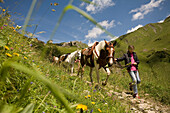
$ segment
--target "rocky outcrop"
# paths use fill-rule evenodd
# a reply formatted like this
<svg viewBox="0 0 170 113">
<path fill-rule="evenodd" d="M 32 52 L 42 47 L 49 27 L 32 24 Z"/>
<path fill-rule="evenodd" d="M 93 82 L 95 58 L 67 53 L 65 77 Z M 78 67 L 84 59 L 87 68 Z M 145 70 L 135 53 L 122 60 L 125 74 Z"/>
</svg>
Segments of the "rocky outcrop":
<svg viewBox="0 0 170 113">
<path fill-rule="evenodd" d="M 74 46 L 79 48 L 83 48 L 87 45 L 85 44 L 80 41 L 71 41 L 69 42 L 65 42 L 61 45 L 64 47 L 68 47 L 69 45 L 69 47 Z"/>
</svg>

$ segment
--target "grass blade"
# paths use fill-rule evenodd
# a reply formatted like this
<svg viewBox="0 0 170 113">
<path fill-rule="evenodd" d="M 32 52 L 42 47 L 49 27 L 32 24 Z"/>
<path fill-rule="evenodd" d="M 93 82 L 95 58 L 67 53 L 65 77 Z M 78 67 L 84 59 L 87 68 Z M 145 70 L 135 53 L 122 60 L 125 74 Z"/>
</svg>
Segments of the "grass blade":
<svg viewBox="0 0 170 113">
<path fill-rule="evenodd" d="M 94 17 L 92 17 L 84 11 L 75 6 L 71 5 L 73 4 L 68 4 L 64 9 L 55 27 L 50 37 L 50 40 L 52 40 L 53 36 L 54 38 L 55 33 L 59 26 L 59 24 L 60 24 L 63 17 L 66 12 L 66 11 L 70 10 L 74 10 L 81 14 L 83 16 L 87 19 L 89 20 L 98 27 L 102 30 L 113 39 L 116 37 L 113 35 L 105 29 L 99 24 L 95 21 L 96 20 L 92 18 Z"/>
<path fill-rule="evenodd" d="M 38 0 L 33 0 L 30 8 L 25 21 L 23 27 L 23 33 L 25 33 L 26 29 L 27 26 L 29 21 L 34 8 L 37 1 Z"/>
<path fill-rule="evenodd" d="M 61 90 L 61 88 L 42 75 L 40 73 L 36 68 L 29 68 L 24 65 L 22 65 L 18 63 L 10 61 L 5 61 L 7 62 L 4 62 L 3 70 L 0 71 L 4 72 L 2 71 L 5 70 L 7 68 L 11 67 L 18 70 L 23 72 L 29 75 L 34 77 L 36 79 L 40 81 L 45 85 L 48 87 L 48 88 L 54 95 L 65 107 L 69 113 L 73 113 L 72 109 L 69 106 L 68 102 L 63 94 L 63 92 L 62 94 L 60 88 Z"/>
<path fill-rule="evenodd" d="M 26 106 L 26 108 L 20 113 L 32 113 L 33 112 L 34 104 L 32 103 Z"/>
</svg>

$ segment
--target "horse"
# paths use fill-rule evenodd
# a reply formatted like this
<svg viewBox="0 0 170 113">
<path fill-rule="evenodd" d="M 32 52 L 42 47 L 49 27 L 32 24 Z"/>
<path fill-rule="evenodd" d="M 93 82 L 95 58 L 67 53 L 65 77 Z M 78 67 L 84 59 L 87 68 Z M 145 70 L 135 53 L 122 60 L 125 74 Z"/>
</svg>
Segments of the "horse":
<svg viewBox="0 0 170 113">
<path fill-rule="evenodd" d="M 62 55 L 61 55 L 59 59 L 59 64 L 62 64 L 65 69 L 69 67 L 67 66 L 70 66 L 71 72 L 71 76 L 73 73 L 74 68 L 75 58 L 78 57 L 79 59 L 81 52 L 82 51 L 78 50 L 71 53 Z M 68 70 L 69 70 L 69 69 L 68 68 Z"/>
<path fill-rule="evenodd" d="M 102 67 L 106 71 L 107 75 L 107 77 L 104 83 L 102 83 L 102 85 L 106 86 L 109 77 L 111 73 L 110 67 L 115 63 L 114 55 L 115 51 L 114 46 L 116 45 L 116 41 L 112 42 L 107 42 L 105 39 L 104 41 L 96 42 L 89 48 L 84 48 L 86 49 L 81 50 L 81 58 L 80 60 L 81 66 L 78 70 L 78 74 L 80 70 L 81 72 L 81 78 L 83 77 L 83 73 L 84 71 L 83 67 L 86 65 L 90 67 L 90 71 L 89 75 L 90 75 L 91 82 L 93 85 L 93 81 L 92 74 L 93 68 L 95 68 L 97 77 L 97 81 L 99 85 L 99 69 Z"/>
<path fill-rule="evenodd" d="M 54 56 L 53 57 L 53 64 L 59 64 L 59 58 Z"/>
</svg>

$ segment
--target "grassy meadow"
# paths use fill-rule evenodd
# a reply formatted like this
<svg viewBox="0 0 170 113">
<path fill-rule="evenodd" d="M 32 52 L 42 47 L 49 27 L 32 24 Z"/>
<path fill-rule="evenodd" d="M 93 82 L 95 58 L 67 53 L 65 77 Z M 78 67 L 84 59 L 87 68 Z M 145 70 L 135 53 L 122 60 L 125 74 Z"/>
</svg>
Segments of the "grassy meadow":
<svg viewBox="0 0 170 113">
<path fill-rule="evenodd" d="M 85 66 L 85 70 L 83 80 L 76 76 L 72 76 L 67 72 L 64 71 L 65 69 L 52 62 L 52 56 L 58 56 L 65 53 L 69 53 L 82 48 L 72 47 L 65 47 L 57 46 L 54 44 L 46 44 L 33 38 L 28 38 L 20 32 L 20 28 L 16 27 L 15 23 L 10 19 L 10 15 L 3 9 L 1 9 L 0 20 L 0 90 L 0 112 L 7 113 L 29 113 L 33 112 L 37 113 L 66 112 L 70 113 L 81 112 L 96 113 L 102 112 L 107 113 L 117 113 L 130 112 L 130 105 L 126 105 L 113 94 L 110 90 L 120 92 L 129 90 L 128 84 L 131 80 L 126 70 L 113 67 L 108 83 L 106 87 L 101 86 L 101 89 L 96 89 L 86 81 L 90 81 L 89 74 L 89 68 Z M 147 92 L 148 95 L 154 99 L 168 105 L 170 104 L 170 87 L 169 89 L 170 82 L 169 71 L 170 63 L 170 35 L 168 31 L 170 31 L 170 18 L 168 18 L 162 23 L 149 24 L 132 33 L 121 36 L 117 41 L 116 52 L 115 57 L 121 57 L 125 53 L 129 44 L 133 44 L 135 48 L 140 61 L 139 70 L 141 79 L 141 83 L 139 86 L 139 95 L 143 98 Z M 66 8 L 68 10 L 69 8 L 74 10 L 81 14 L 86 18 L 87 18 L 95 24 L 98 24 L 82 11 L 69 4 Z M 101 68 L 100 73 L 100 81 L 104 81 L 106 78 L 106 74 Z M 64 11 L 56 27 L 57 28 L 66 10 Z M 95 72 L 93 72 L 94 81 L 96 82 Z M 77 63 L 75 69 L 75 73 L 77 73 Z M 97 26 L 102 29 L 100 25 Z M 109 33 L 105 31 L 109 36 Z"/>
</svg>

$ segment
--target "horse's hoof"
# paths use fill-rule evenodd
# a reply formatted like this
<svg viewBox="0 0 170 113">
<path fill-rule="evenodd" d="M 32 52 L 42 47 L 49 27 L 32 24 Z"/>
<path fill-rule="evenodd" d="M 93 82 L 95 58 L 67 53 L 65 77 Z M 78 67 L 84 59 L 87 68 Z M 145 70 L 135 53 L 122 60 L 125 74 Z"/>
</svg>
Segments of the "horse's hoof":
<svg viewBox="0 0 170 113">
<path fill-rule="evenodd" d="M 104 82 L 103 83 L 102 81 L 102 85 L 105 86 L 108 84 Z"/>
<path fill-rule="evenodd" d="M 96 83 L 95 88 L 98 89 L 100 88 L 98 83 L 97 85 Z"/>
</svg>

